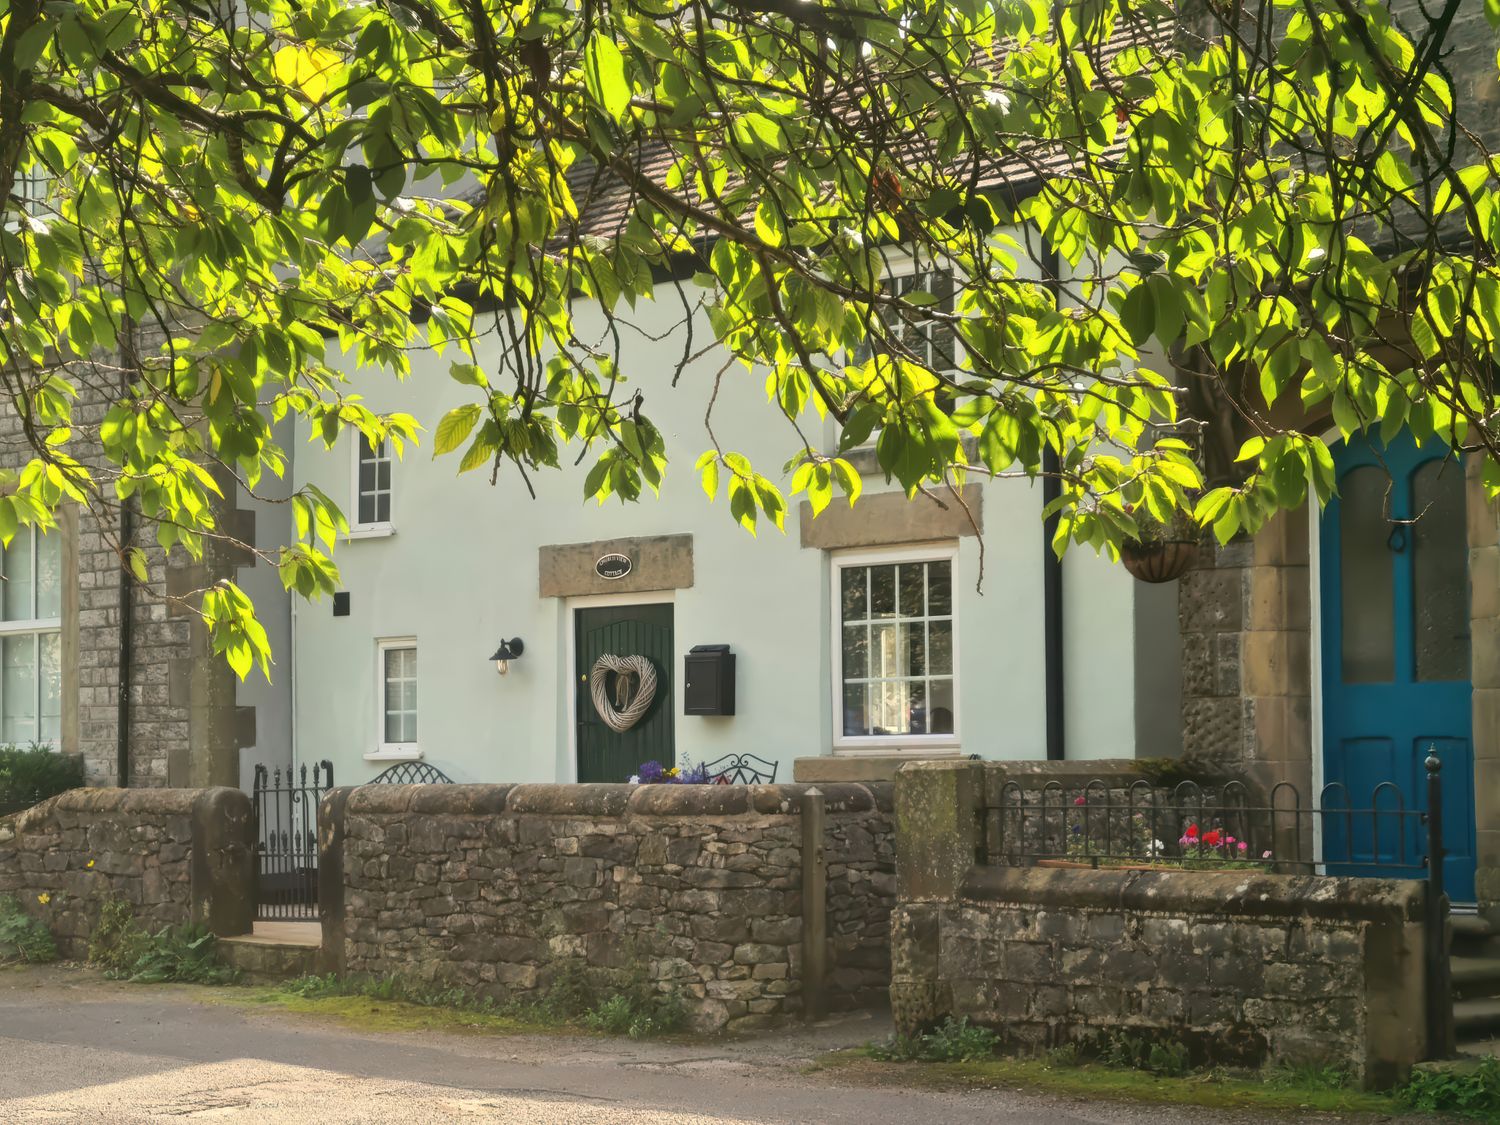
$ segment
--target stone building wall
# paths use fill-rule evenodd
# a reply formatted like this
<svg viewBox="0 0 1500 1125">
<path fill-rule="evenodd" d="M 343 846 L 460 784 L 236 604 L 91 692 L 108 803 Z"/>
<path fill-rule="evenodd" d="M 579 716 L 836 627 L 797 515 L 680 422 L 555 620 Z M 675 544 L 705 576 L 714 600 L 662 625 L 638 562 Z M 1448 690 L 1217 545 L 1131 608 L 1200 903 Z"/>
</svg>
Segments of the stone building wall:
<svg viewBox="0 0 1500 1125">
<path fill-rule="evenodd" d="M 129 665 L 129 783 L 132 787 L 239 785 L 238 747 L 255 742 L 253 717 L 236 712 L 236 678 L 223 660 L 212 657 L 208 631 L 186 605 L 168 600 L 237 575 L 237 568 L 255 565 L 255 559 L 215 541 L 206 542 L 203 562 L 195 562 L 180 548 L 167 553 L 155 545 L 155 525 L 137 515 L 132 543 L 145 551 L 148 580 L 132 589 L 132 638 Z M 121 514 L 117 506 L 96 509 L 70 504 L 63 508 L 55 534 L 62 534 L 63 623 L 62 752 L 81 754 L 90 785 L 117 785 L 120 677 Z M 97 447 L 97 429 L 108 405 L 90 380 L 83 380 L 75 412 L 75 438 L 65 449 L 96 470 L 104 464 Z M 0 411 L 0 469 L 19 470 L 34 456 L 15 412 L 6 403 Z M 220 525 L 232 534 L 254 540 L 256 519 L 232 479 L 220 481 L 229 503 Z M 102 365 L 95 377 L 105 385 L 117 376 Z"/>
<path fill-rule="evenodd" d="M 333 967 L 352 973 L 415 976 L 509 997 L 544 989 L 563 964 L 624 973 L 642 965 L 662 990 L 676 989 L 699 1029 L 749 1029 L 801 1012 L 802 984 L 802 802 L 807 786 L 628 786 L 624 785 L 374 786 L 330 793 L 321 810 L 320 896 L 325 914 L 324 949 Z M 889 980 L 889 913 L 894 891 L 894 845 L 887 785 L 828 785 L 825 841 L 830 1003 L 837 1008 L 883 998 Z"/>
<path fill-rule="evenodd" d="M 253 904 L 252 813 L 249 798 L 239 790 L 221 789 L 76 789 L 0 820 L 0 894 L 14 895 L 25 910 L 48 925 L 64 957 L 86 957 L 88 940 L 106 900 L 121 899 L 133 905 L 138 922 L 152 929 L 200 920 L 224 936 L 249 931 Z"/>
<path fill-rule="evenodd" d="M 1240 766 L 1262 783 L 1291 781 L 1306 798 L 1312 791 L 1311 658 L 1311 602 L 1308 512 L 1297 510 L 1277 515 L 1253 540 L 1242 538 L 1206 551 L 1199 564 L 1180 579 L 1179 599 L 1183 676 L 1182 709 L 1184 755 Z"/>
<path fill-rule="evenodd" d="M 1338 1065 L 1370 1085 L 1389 1085 L 1424 1056 L 1422 989 L 1424 884 L 1418 882 L 1179 871 L 1062 870 L 976 866 L 950 901 L 900 901 L 893 914 L 893 1006 L 898 1028 L 911 1032 L 952 1015 L 997 1029 L 1012 1048 L 1038 1051 L 1070 1043 L 1090 1047 L 1118 1034 L 1185 1048 L 1193 1065 Z"/>
</svg>

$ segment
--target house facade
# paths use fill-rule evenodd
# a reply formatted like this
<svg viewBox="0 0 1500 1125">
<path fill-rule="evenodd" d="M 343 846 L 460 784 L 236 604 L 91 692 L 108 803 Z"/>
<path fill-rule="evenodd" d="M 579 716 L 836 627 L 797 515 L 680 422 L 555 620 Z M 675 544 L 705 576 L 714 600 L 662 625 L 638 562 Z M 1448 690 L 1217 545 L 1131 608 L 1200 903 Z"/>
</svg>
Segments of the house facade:
<svg viewBox="0 0 1500 1125">
<path fill-rule="evenodd" d="M 626 504 L 583 501 L 584 467 L 533 474 L 534 500 L 516 474 L 456 473 L 457 462 L 418 447 L 399 460 L 348 437 L 332 454 L 298 441 L 295 483 L 316 485 L 345 504 L 353 527 L 336 552 L 344 587 L 337 601 L 296 605 L 293 628 L 297 758 L 332 761 L 338 783 L 365 781 L 396 761 L 420 758 L 460 781 L 624 781 L 648 761 L 697 765 L 741 753 L 778 763 L 778 778 L 789 781 L 795 760 L 975 755 L 989 759 L 1045 756 L 1051 722 L 1074 757 L 1164 756 L 1177 753 L 1177 606 L 1173 590 L 1137 584 L 1122 570 L 1086 552 L 1070 552 L 1049 581 L 1041 486 L 1027 480 L 970 480 L 961 491 L 906 498 L 861 454 L 865 492 L 853 509 L 838 499 L 815 520 L 807 505 L 791 503 L 783 534 L 764 520 L 755 538 L 733 523 L 724 501 L 710 504 L 691 465 L 709 444 L 704 410 L 723 449 L 740 451 L 765 472 L 800 445 L 765 397 L 763 376 L 738 368 L 718 378 L 725 356 L 704 356 L 668 386 L 679 343 L 668 336 L 679 311 L 643 304 L 619 362 L 665 438 L 670 465 L 660 494 Z M 380 371 L 357 375 L 372 408 L 407 411 L 430 422 L 472 393 L 447 377 L 448 359 L 426 354 L 403 383 Z M 726 646 L 734 658 L 732 675 L 717 657 L 694 659 L 732 677 L 733 703 L 688 701 L 683 669 L 698 646 Z M 611 729 L 604 711 L 629 705 L 632 688 L 599 661 L 644 656 L 656 675 L 654 699 L 624 730 Z M 500 676 L 491 654 L 519 638 L 523 651 Z M 1052 662 L 1047 653 L 1048 597 L 1060 619 Z M 597 677 L 606 696 L 601 709 L 590 690 Z"/>
</svg>

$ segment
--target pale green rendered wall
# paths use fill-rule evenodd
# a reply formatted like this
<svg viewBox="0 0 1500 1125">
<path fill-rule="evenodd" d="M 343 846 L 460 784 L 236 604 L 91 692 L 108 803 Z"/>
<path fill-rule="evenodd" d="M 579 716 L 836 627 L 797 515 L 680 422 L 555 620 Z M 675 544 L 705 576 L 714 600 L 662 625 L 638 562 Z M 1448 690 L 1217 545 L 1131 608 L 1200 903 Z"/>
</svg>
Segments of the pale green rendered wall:
<svg viewBox="0 0 1500 1125">
<path fill-rule="evenodd" d="M 694 363 L 674 390 L 666 384 L 681 344 L 647 340 L 682 316 L 673 299 L 635 313 L 641 332 L 624 332 L 622 366 L 645 394 L 645 408 L 667 436 L 671 465 L 661 495 L 628 506 L 582 501 L 582 469 L 534 473 L 535 501 L 509 467 L 492 488 L 486 471 L 456 476 L 457 456 L 432 460 L 430 434 L 394 468 L 393 537 L 343 542 L 336 553 L 352 613 L 335 619 L 327 600 L 296 609 L 297 743 L 301 761 L 331 758 L 339 784 L 363 782 L 390 763 L 363 760 L 376 746 L 376 638 L 415 635 L 419 646 L 419 739 L 425 758 L 462 782 L 571 780 L 570 609 L 566 602 L 537 596 L 539 545 L 684 532 L 693 536 L 695 585 L 673 592 L 677 655 L 672 675 L 680 679 L 682 654 L 697 643 L 729 643 L 738 655 L 738 714 L 731 718 L 698 718 L 676 715 L 677 751 L 699 761 L 742 750 L 780 761 L 787 780 L 793 758 L 830 753 L 829 566 L 824 552 L 800 548 L 795 502 L 784 535 L 765 525 L 754 539 L 733 524 L 724 501 L 709 505 L 691 465 L 708 444 L 703 417 L 722 354 Z M 986 483 L 984 594 L 976 593 L 978 541 L 962 538 L 957 564 L 961 751 L 994 758 L 1040 758 L 1045 748 L 1040 489 L 1023 480 Z M 1120 757 L 1134 754 L 1133 600 L 1129 576 L 1083 551 L 1065 560 L 1069 757 Z M 801 442 L 765 402 L 764 378 L 736 365 L 724 374 L 712 420 L 724 449 L 741 451 L 772 476 Z M 410 411 L 431 429 L 444 411 L 473 397 L 447 376 L 448 360 L 424 352 L 403 384 L 384 372 L 362 372 L 357 387 L 375 409 Z M 296 474 L 348 504 L 352 460 L 347 445 L 327 454 L 302 435 L 295 454 Z M 503 678 L 487 659 L 501 637 L 523 637 L 527 652 Z"/>
</svg>

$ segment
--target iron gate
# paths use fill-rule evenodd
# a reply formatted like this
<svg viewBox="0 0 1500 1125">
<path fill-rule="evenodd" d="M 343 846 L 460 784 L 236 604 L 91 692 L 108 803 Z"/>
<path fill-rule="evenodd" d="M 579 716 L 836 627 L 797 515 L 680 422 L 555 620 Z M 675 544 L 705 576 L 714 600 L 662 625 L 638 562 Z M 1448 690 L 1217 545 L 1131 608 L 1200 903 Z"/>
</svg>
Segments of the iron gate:
<svg viewBox="0 0 1500 1125">
<path fill-rule="evenodd" d="M 255 766 L 253 796 L 257 827 L 257 862 L 256 917 L 260 920 L 316 920 L 318 916 L 318 863 L 317 810 L 322 795 L 332 787 L 332 763 L 326 759 L 310 767 L 306 764 L 269 771 L 265 765 Z"/>
</svg>

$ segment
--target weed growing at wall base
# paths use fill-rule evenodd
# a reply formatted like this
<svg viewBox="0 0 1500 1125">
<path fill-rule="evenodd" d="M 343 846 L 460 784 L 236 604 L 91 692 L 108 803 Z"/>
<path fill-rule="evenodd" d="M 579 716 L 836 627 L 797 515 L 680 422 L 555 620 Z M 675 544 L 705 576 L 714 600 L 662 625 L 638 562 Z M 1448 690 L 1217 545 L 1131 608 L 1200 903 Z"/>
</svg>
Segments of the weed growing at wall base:
<svg viewBox="0 0 1500 1125">
<path fill-rule="evenodd" d="M 1454 1114 L 1472 1119 L 1492 1122 L 1500 1120 L 1500 1058 L 1486 1057 L 1472 1066 L 1449 1065 L 1439 1069 L 1419 1069 L 1413 1073 L 1408 1083 L 1398 1091 L 1399 1101 L 1412 1109 L 1425 1112 Z"/>
<path fill-rule="evenodd" d="M 130 903 L 117 899 L 107 899 L 101 906 L 99 921 L 90 935 L 88 960 L 104 970 L 106 976 L 138 983 L 180 982 L 206 984 L 233 983 L 239 974 L 218 959 L 214 935 L 202 926 L 187 925 L 163 928 L 155 933 L 148 932 L 136 921 Z"/>
<path fill-rule="evenodd" d="M 49 962 L 57 959 L 57 952 L 51 933 L 42 922 L 26 914 L 15 896 L 0 896 L 0 964 Z"/>
<path fill-rule="evenodd" d="M 469 1014 L 499 1023 L 536 1028 L 571 1027 L 641 1038 L 670 1034 L 686 1024 L 686 1011 L 677 991 L 659 992 L 641 975 L 633 975 L 622 983 L 602 983 L 582 967 L 569 963 L 558 970 L 545 992 L 538 999 L 502 1000 L 477 995 L 463 988 L 422 982 L 402 977 L 340 977 L 334 974 L 306 976 L 285 983 L 269 999 L 287 995 L 305 1001 L 357 997 Z"/>
</svg>

